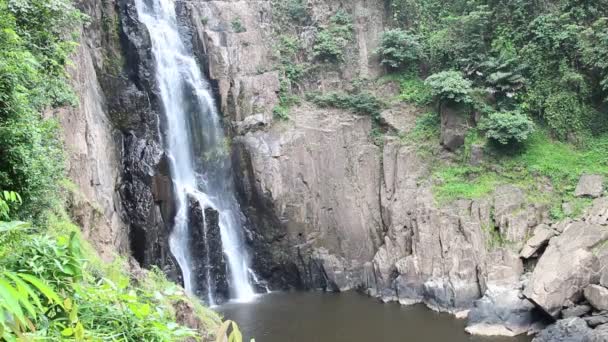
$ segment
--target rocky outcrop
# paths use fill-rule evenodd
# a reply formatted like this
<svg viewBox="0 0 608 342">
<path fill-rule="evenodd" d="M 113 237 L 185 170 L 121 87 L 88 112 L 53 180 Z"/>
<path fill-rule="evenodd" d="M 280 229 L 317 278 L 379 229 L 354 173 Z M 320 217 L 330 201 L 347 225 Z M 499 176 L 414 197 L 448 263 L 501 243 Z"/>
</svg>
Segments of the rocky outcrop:
<svg viewBox="0 0 608 342">
<path fill-rule="evenodd" d="M 589 333 L 592 331 L 582 319 L 578 318 L 568 318 L 570 319 L 559 320 L 557 323 L 542 331 L 534 338 L 533 342 L 584 342 Z"/>
<path fill-rule="evenodd" d="M 464 108 L 459 108 L 454 105 L 445 103 L 440 107 L 441 123 L 441 131 L 440 142 L 449 151 L 455 151 L 464 144 L 467 132 L 470 127 L 468 109 Z"/>
<path fill-rule="evenodd" d="M 608 289 L 602 286 L 593 284 L 588 286 L 584 289 L 584 296 L 595 309 L 600 310 L 608 310 Z"/>
<path fill-rule="evenodd" d="M 575 196 L 580 197 L 587 197 L 596 198 L 602 195 L 604 190 L 603 185 L 603 176 L 599 175 L 593 175 L 587 174 L 582 176 L 575 190 Z"/>
<path fill-rule="evenodd" d="M 567 226 L 562 234 L 553 238 L 535 268 L 529 283 L 524 292 L 526 296 L 553 317 L 558 317 L 563 306 L 570 306 L 582 300 L 584 287 L 599 282 L 601 266 L 600 261 L 594 250 L 608 239 L 608 231 L 605 227 L 584 222 L 574 222 Z"/>
<path fill-rule="evenodd" d="M 202 208 L 204 204 L 193 198 L 189 198 L 189 213 L 191 237 L 189 243 L 189 248 L 192 260 L 191 270 L 193 277 L 194 291 L 197 296 L 207 301 L 213 300 L 213 304 L 217 304 L 225 302 L 229 297 L 229 288 L 227 278 L 227 267 L 223 251 L 219 221 L 219 216 L 217 211 L 210 207 Z"/>
<path fill-rule="evenodd" d="M 254 188 L 245 189 L 250 195 L 263 196 L 261 203 L 271 203 L 272 213 L 280 224 L 279 230 L 267 231 L 274 228 L 259 227 L 257 233 L 269 243 L 263 249 L 283 249 L 275 263 L 296 263 L 303 282 L 310 287 L 323 287 L 317 280 L 326 277 L 330 285 L 343 290 L 355 288 L 361 284 L 365 262 L 371 261 L 379 245 L 382 228 L 379 204 L 380 174 L 379 149 L 368 140 L 368 133 L 371 128 L 371 119 L 364 117 L 357 117 L 335 110 L 320 110 L 309 108 L 303 108 L 292 113 L 292 121 L 264 132 L 252 132 L 236 140 L 241 160 L 246 160 L 251 164 L 242 176 L 243 180 Z M 316 265 L 327 266 L 323 275 L 312 274 L 317 269 Z M 259 270 L 262 276 L 270 275 L 268 270 Z M 254 210 L 249 210 L 249 214 L 255 214 Z"/>
</svg>

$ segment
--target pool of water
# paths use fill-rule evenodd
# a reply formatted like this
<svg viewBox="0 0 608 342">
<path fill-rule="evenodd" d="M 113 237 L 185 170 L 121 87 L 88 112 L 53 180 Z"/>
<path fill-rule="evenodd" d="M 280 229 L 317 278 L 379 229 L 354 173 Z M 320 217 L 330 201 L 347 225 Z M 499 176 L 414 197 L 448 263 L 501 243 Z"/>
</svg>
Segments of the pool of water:
<svg viewBox="0 0 608 342">
<path fill-rule="evenodd" d="M 251 303 L 229 303 L 216 308 L 226 318 L 238 322 L 246 341 L 253 337 L 258 342 L 378 342 L 382 341 L 399 342 L 462 342 L 466 341 L 485 342 L 530 342 L 531 338 L 524 336 L 513 338 L 487 338 L 468 335 L 464 330 L 465 321 L 456 319 L 451 315 L 433 312 L 422 305 L 410 306 L 402 306 L 396 303 L 385 304 L 371 298 L 352 292 L 333 294 L 317 292 L 288 292 L 268 294 L 258 297 Z"/>
</svg>

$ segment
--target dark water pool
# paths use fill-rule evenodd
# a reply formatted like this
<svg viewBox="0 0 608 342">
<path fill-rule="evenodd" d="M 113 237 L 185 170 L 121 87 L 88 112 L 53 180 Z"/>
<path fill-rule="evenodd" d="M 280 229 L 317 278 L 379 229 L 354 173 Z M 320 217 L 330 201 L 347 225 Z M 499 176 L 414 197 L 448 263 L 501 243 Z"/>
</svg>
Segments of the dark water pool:
<svg viewBox="0 0 608 342">
<path fill-rule="evenodd" d="M 527 337 L 509 338 L 486 338 L 470 336 L 464 331 L 465 321 L 455 319 L 452 315 L 436 313 L 421 305 L 406 307 L 396 303 L 384 304 L 370 298 L 351 292 L 336 294 L 313 292 L 293 292 L 289 293 L 273 293 L 259 297 L 252 303 L 231 303 L 215 308 L 227 318 L 238 322 L 247 342 L 251 338 L 255 338 L 257 342 L 378 342 L 382 341 L 399 342 L 528 342 L 532 339 Z"/>
</svg>

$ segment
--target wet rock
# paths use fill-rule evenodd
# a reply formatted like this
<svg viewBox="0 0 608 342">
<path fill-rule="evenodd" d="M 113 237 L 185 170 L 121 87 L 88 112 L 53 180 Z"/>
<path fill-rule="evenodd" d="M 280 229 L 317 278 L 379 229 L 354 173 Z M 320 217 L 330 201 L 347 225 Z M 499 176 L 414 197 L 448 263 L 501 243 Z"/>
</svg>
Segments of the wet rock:
<svg viewBox="0 0 608 342">
<path fill-rule="evenodd" d="M 212 208 L 208 207 L 203 208 L 204 203 L 200 203 L 196 198 L 189 197 L 189 224 L 191 237 L 189 240 L 189 249 L 191 253 L 191 267 L 193 291 L 198 297 L 207 302 L 213 300 L 214 304 L 224 303 L 229 297 L 229 288 L 227 278 L 227 267 L 223 252 L 223 248 L 219 224 L 219 213 Z"/>
<path fill-rule="evenodd" d="M 561 313 L 563 318 L 580 317 L 590 312 L 592 308 L 588 305 L 576 305 L 563 310 L 562 311 Z"/>
<path fill-rule="evenodd" d="M 540 249 L 547 245 L 549 241 L 552 237 L 556 235 L 556 232 L 546 225 L 543 224 L 536 227 L 533 235 L 526 243 L 520 253 L 520 256 L 525 259 L 529 258 L 536 254 Z"/>
<path fill-rule="evenodd" d="M 599 282 L 600 263 L 598 258 L 592 249 L 608 239 L 608 231 L 604 227 L 583 222 L 575 222 L 566 227 L 562 235 L 552 238 L 545 252 L 540 259 L 524 292 L 525 296 L 529 298 L 545 311 L 554 317 L 558 317 L 563 305 L 570 303 L 577 303 L 583 297 L 583 289 L 590 284 Z"/>
<path fill-rule="evenodd" d="M 570 318 L 557 321 L 556 323 L 543 330 L 534 338 L 532 342 L 584 342 L 588 334 L 592 331 L 583 319 L 576 317 L 574 318 Z"/>
<path fill-rule="evenodd" d="M 602 286 L 598 285 L 588 285 L 584 290 L 584 295 L 585 297 L 593 307 L 599 310 L 608 310 L 608 289 Z"/>
<path fill-rule="evenodd" d="M 587 174 L 582 176 L 575 190 L 575 197 L 589 197 L 596 198 L 601 196 L 603 192 L 603 176 Z"/>
</svg>

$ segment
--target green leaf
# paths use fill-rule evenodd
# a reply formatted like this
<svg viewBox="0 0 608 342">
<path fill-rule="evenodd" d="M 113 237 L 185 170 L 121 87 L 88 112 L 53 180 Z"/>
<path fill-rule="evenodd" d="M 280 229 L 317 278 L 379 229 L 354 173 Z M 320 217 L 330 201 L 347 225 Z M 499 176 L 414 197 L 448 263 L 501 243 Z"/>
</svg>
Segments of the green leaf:
<svg viewBox="0 0 608 342">
<path fill-rule="evenodd" d="M 50 286 L 46 284 L 41 280 L 31 275 L 27 274 L 19 274 L 19 276 L 31 284 L 35 287 L 41 292 L 52 302 L 63 307 L 63 303 L 57 294 Z"/>
</svg>

